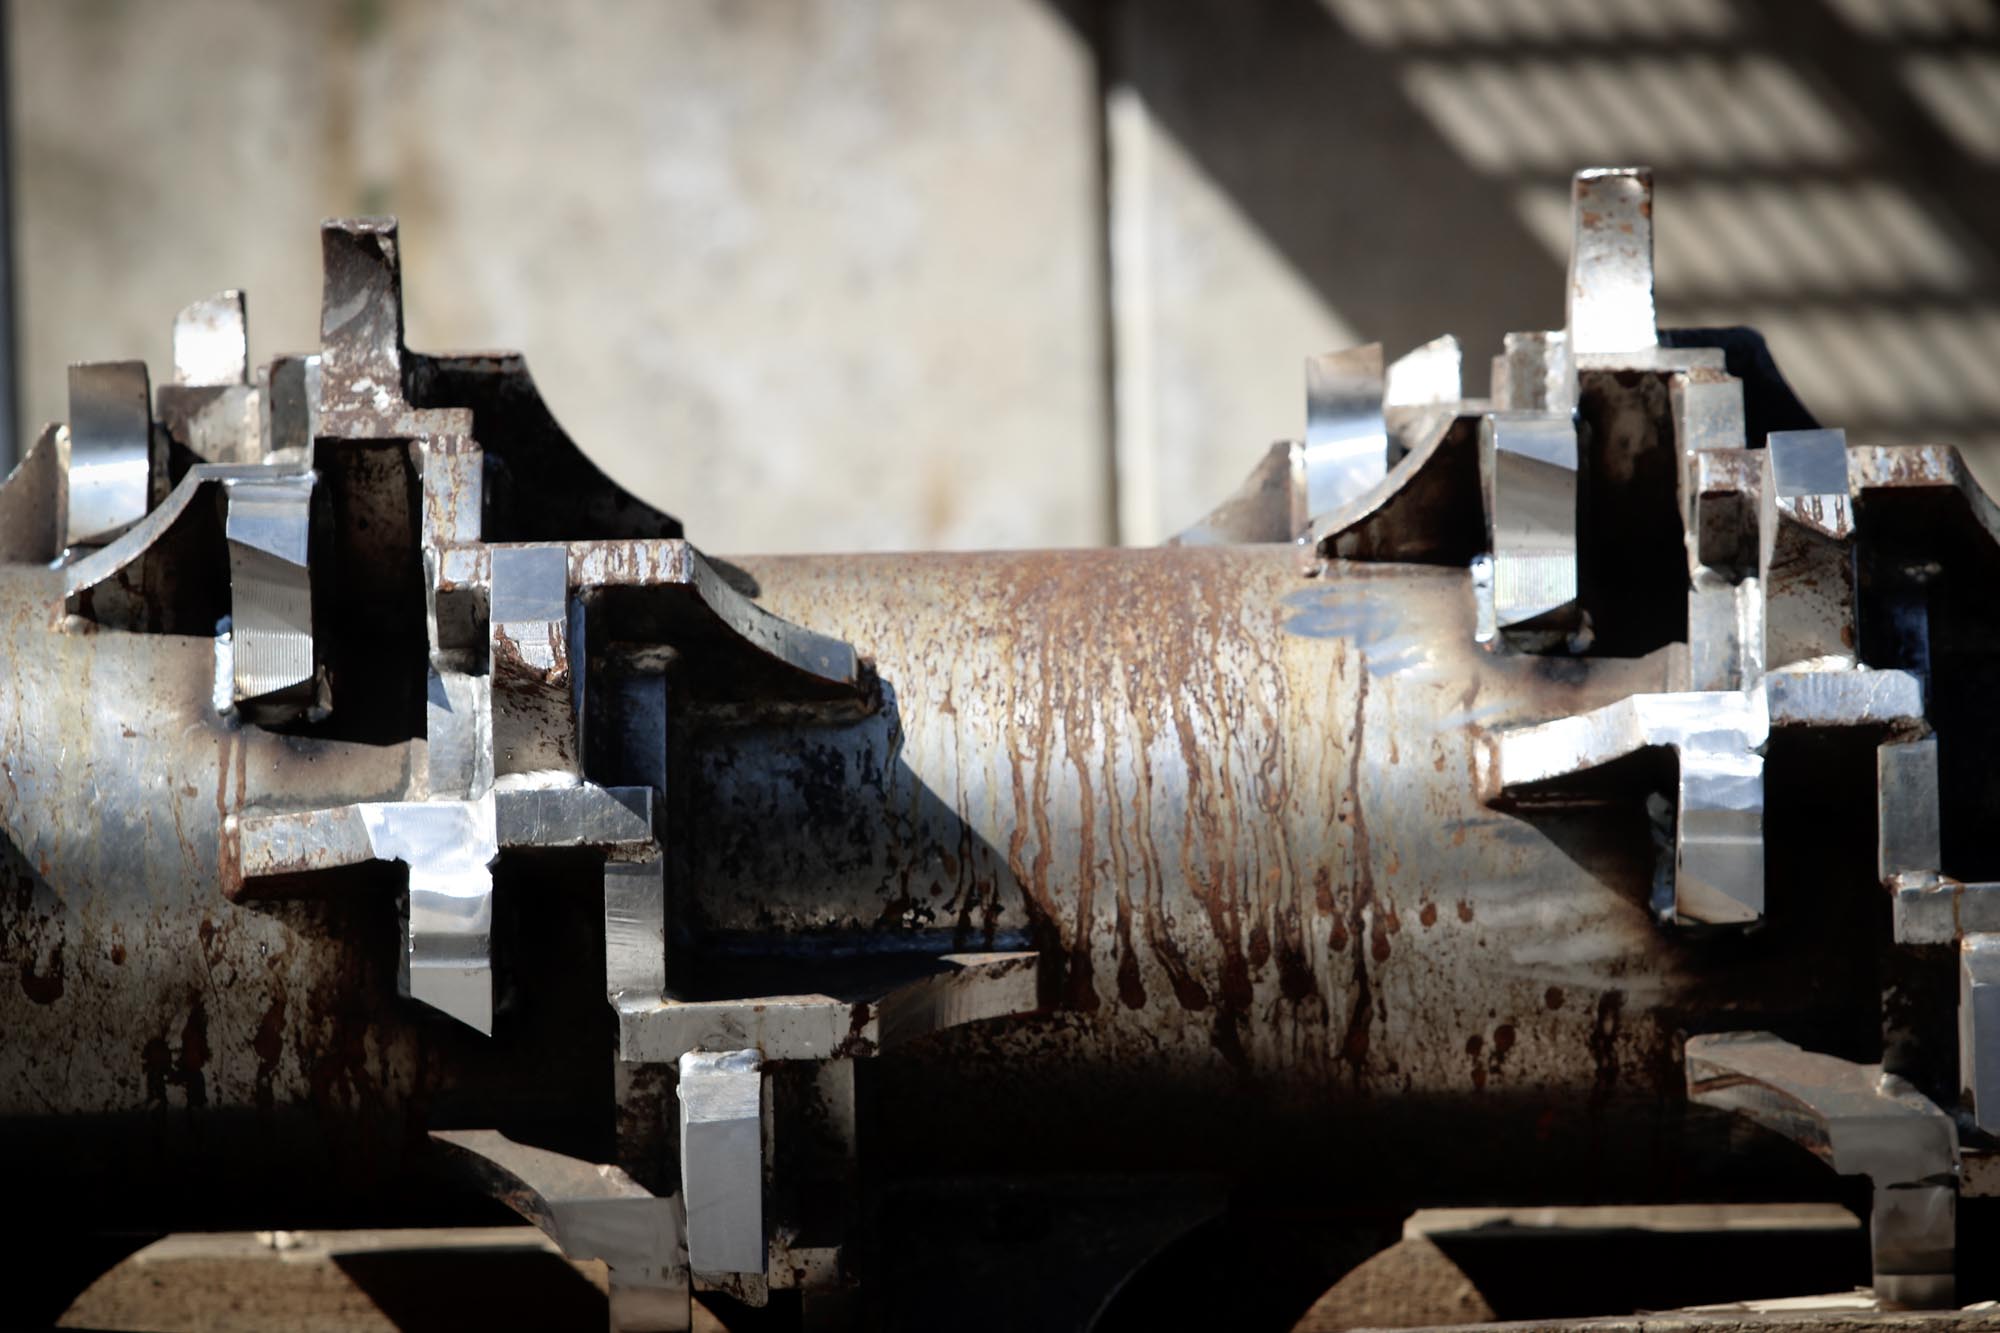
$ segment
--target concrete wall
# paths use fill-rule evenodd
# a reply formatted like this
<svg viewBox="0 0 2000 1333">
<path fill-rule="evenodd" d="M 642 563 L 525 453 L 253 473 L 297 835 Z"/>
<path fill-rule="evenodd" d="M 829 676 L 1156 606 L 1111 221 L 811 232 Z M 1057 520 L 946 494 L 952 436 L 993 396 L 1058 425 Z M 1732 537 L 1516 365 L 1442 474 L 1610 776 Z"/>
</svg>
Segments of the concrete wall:
<svg viewBox="0 0 2000 1333">
<path fill-rule="evenodd" d="M 1986 0 L 632 0 L 281 4 L 265 0 L 11 0 L 25 415 L 62 416 L 65 361 L 142 353 L 164 368 L 170 315 L 187 299 L 230 284 L 248 288 L 257 356 L 309 344 L 315 324 L 318 216 L 388 210 L 403 216 L 411 341 L 419 347 L 520 346 L 560 416 L 609 468 L 718 551 L 1157 541 L 1232 487 L 1266 443 L 1301 429 L 1304 355 L 1378 337 L 1394 354 L 1445 331 L 1463 339 L 1475 390 L 1503 331 L 1561 323 L 1567 173 L 1578 165 L 1648 160 L 1656 168 L 1662 321 L 1759 323 L 1807 403 L 1858 440 L 1945 440 L 2000 457 L 2000 273 L 1990 201 L 2000 197 L 2000 26 Z"/>
<path fill-rule="evenodd" d="M 520 347 L 559 418 L 621 481 L 682 517 L 695 539 L 718 550 L 1100 543 L 1109 536 L 1094 69 L 1085 43 L 1035 0 L 943 7 L 921 0 L 809 5 L 773 0 L 286 4 L 243 0 L 166 4 L 21 0 L 11 5 L 26 412 L 31 422 L 63 417 L 67 360 L 144 354 L 164 374 L 172 314 L 187 300 L 229 285 L 248 290 L 255 357 L 315 343 L 319 218 L 339 212 L 396 212 L 403 222 L 408 336 L 417 348 Z"/>
</svg>

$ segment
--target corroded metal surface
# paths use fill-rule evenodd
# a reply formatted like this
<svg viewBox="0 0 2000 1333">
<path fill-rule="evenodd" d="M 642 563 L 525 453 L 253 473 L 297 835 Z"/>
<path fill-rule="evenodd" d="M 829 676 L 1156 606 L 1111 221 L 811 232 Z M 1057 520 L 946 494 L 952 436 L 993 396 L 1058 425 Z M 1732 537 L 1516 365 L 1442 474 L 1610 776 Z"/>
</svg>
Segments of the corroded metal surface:
<svg viewBox="0 0 2000 1333">
<path fill-rule="evenodd" d="M 673 895 L 710 968 L 849 939 L 1043 950 L 1054 1016 L 914 1048 L 906 1060 L 936 1084 L 979 1086 L 998 1065 L 1030 1096 L 1044 1067 L 1177 1070 L 1255 1079 L 1333 1105 L 1381 1091 L 1455 1099 L 1524 1088 L 1600 1105 L 1672 1066 L 1679 1027 L 1725 992 L 1742 1012 L 1806 1012 L 1814 1001 L 1761 959 L 1694 959 L 1648 921 L 1644 829 L 1486 807 L 1477 774 L 1496 727 L 1559 716 L 1663 685 L 1665 658 L 1572 664 L 1486 654 L 1470 645 L 1467 576 L 1444 568 L 1341 566 L 1304 578 L 1293 549 L 1272 548 L 741 560 L 766 610 L 854 643 L 881 675 L 883 708 L 859 721 L 716 725 L 691 737 L 687 828 Z M 227 903 L 215 860 L 223 816 L 280 800 L 286 808 L 391 799 L 407 782 L 411 751 L 227 727 L 209 706 L 213 653 L 204 639 L 48 632 L 49 572 L 5 573 L 12 679 L 0 696 L 4 825 L 18 847 L 9 949 L 19 980 L 0 1000 L 9 1034 L 6 1114 L 155 1115 L 162 1156 L 200 1142 L 235 1112 L 302 1112 L 311 1134 L 396 1140 L 395 1116 L 466 1079 L 541 1115 L 584 1104 L 524 1067 L 547 1054 L 519 1027 L 491 1053 L 397 1001 L 380 932 L 394 929 L 386 893 L 339 903 Z M 110 773 L 161 773 L 165 787 L 106 781 Z M 960 1064 L 953 1050 L 969 1041 L 986 1053 Z"/>
<path fill-rule="evenodd" d="M 490 1096 L 533 1122 L 571 1120 L 602 1078 L 600 1058 L 567 1054 L 554 1013 L 540 1022 L 549 1065 L 535 1075 L 472 1036 L 419 1020 L 396 995 L 394 884 L 342 901 L 233 905 L 220 894 L 224 816 L 273 802 L 338 804 L 393 798 L 409 781 L 411 749 L 289 737 L 223 720 L 211 704 L 216 656 L 208 638 L 51 630 L 48 607 L 61 601 L 60 573 L 16 566 L 0 571 L 0 655 L 10 666 L 0 694 L 0 889 L 5 895 L 7 985 L 0 992 L 0 1104 L 9 1169 L 117 1186 L 91 1196 L 102 1216 L 156 1213 L 171 1197 L 153 1191 L 206 1179 L 214 1189 L 178 1198 L 196 1213 L 280 1189 L 304 1201 L 363 1193 L 400 1169 L 413 1123 L 440 1088 Z M 600 1003 L 565 1010 L 585 1022 Z M 547 1077 L 567 1064 L 573 1082 Z"/>
<path fill-rule="evenodd" d="M 772 611 L 853 642 L 874 660 L 886 694 L 882 715 L 840 728 L 740 732 L 695 750 L 701 835 L 689 848 L 688 884 L 701 927 L 722 934 L 935 931 L 972 945 L 1026 937 L 1046 953 L 1064 1016 L 971 1037 L 1026 1081 L 1041 1058 L 1189 1068 L 1311 1089 L 1324 1105 L 1385 1092 L 1458 1098 L 1511 1087 L 1598 1101 L 1663 1068 L 1674 1080 L 1678 1026 L 1723 992 L 1745 1008 L 1798 1006 L 1792 983 L 1742 959 L 1697 959 L 1650 923 L 1644 827 L 1590 829 L 1570 813 L 1508 814 L 1483 804 L 1479 772 L 1497 729 L 1580 711 L 1659 686 L 1667 659 L 1573 663 L 1483 653 L 1470 642 L 1471 594 L 1463 570 L 1334 564 L 1317 580 L 1301 576 L 1293 550 L 1268 548 L 740 561 Z M 923 1077 L 954 1077 L 942 1058 Z"/>
</svg>

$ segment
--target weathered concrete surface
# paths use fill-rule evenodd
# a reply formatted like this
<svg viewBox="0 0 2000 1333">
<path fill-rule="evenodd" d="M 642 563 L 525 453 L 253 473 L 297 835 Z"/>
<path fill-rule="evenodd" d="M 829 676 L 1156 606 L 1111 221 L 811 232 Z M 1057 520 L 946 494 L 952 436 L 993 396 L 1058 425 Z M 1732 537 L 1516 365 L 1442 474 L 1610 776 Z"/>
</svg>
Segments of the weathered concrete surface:
<svg viewBox="0 0 2000 1333">
<path fill-rule="evenodd" d="M 1127 540 L 1154 540 L 1184 526 L 1234 489 L 1271 440 L 1303 434 L 1305 356 L 1378 339 L 1392 357 L 1448 331 L 1465 341 L 1475 389 L 1485 385 L 1484 361 L 1506 330 L 1561 322 L 1563 273 L 1512 215 L 1502 183 L 1482 178 L 1406 95 L 1399 53 L 1375 49 L 1319 0 L 1284 0 L 1247 7 L 1224 0 L 1190 0 L 1170 6 L 1122 6 L 1111 36 L 1112 62 L 1124 89 L 1111 115 L 1121 511 Z"/>
<path fill-rule="evenodd" d="M 472 1327 L 492 1330 L 602 1326 L 605 1316 L 606 1270 L 598 1261 L 571 1263 L 533 1227 L 499 1227 L 307 1233 L 222 1233 L 173 1235 L 141 1249 L 100 1277 L 64 1313 L 57 1327 L 145 1330 L 149 1333 L 247 1333 L 281 1327 L 307 1333 L 367 1333 Z"/>
<path fill-rule="evenodd" d="M 1081 41 L 1036 0 L 944 8 L 908 0 L 849 5 L 442 2 L 291 7 L 237 0 L 182 4 L 12 5 L 27 419 L 64 417 L 64 362 L 144 354 L 162 375 L 172 314 L 186 301 L 229 285 L 249 290 L 254 356 L 308 346 L 317 327 L 319 216 L 390 211 L 402 216 L 410 340 L 418 348 L 513 346 L 525 351 L 556 414 L 616 478 L 684 519 L 708 549 L 821 549 L 1088 544 L 1109 537 L 1107 505 L 1093 65 Z"/>
<path fill-rule="evenodd" d="M 1986 221 L 2000 117 L 1971 95 L 2000 30 L 1990 11 L 1815 2 L 1777 8 L 1711 0 L 1595 6 L 1548 0 L 1485 6 L 1422 0 L 1186 0 L 1172 5 L 1026 0 L 944 7 L 903 0 L 842 5 L 414 0 L 290 7 L 254 0 L 11 4 L 27 425 L 63 415 L 63 362 L 143 353 L 162 368 L 173 310 L 228 284 L 249 289 L 257 355 L 309 344 L 319 287 L 310 225 L 326 213 L 394 210 L 404 217 L 411 337 L 421 347 L 514 345 L 526 350 L 558 415 L 618 478 L 680 515 L 707 549 L 823 550 L 1092 543 L 1157 541 L 1226 496 L 1270 440 L 1302 428 L 1302 358 L 1347 342 L 1381 339 L 1392 355 L 1447 331 L 1461 336 L 1475 392 L 1502 332 L 1560 323 L 1570 170 L 1639 160 L 1658 171 L 1661 320 L 1759 324 L 1808 405 L 1859 442 L 1960 443 L 1991 483 L 2000 453 L 2000 266 Z"/>
<path fill-rule="evenodd" d="M 1337 1333 L 1354 1328 L 1399 1328 L 1477 1323 L 1493 1319 L 1494 1311 L 1470 1279 L 1428 1237 L 1408 1237 L 1356 1267 L 1318 1299 L 1293 1328 L 1293 1333 Z"/>
<path fill-rule="evenodd" d="M 1959 443 L 1989 486 L 2000 481 L 2000 388 L 1988 370 L 2000 345 L 2000 275 L 1987 208 L 2000 167 L 1981 145 L 2000 141 L 2000 114 L 1972 86 L 1990 74 L 2000 20 L 1990 8 L 1688 0 L 1593 5 L 1544 0 L 1488 5 L 1429 0 L 1184 0 L 1172 5 L 1114 5 L 1107 64 L 1117 86 L 1110 104 L 1120 507 L 1128 540 L 1152 540 L 1184 525 L 1233 490 L 1271 439 L 1303 429 L 1302 357 L 1348 343 L 1382 340 L 1390 357 L 1448 331 L 1466 346 L 1468 386 L 1481 392 L 1502 332 L 1560 325 L 1568 238 L 1568 174 L 1584 165 L 1644 162 L 1657 170 L 1660 321 L 1667 325 L 1754 323 L 1808 405 L 1856 443 Z"/>
<path fill-rule="evenodd" d="M 1285 261 L 1184 149 L 1143 98 L 1128 89 L 1112 95 L 1108 119 L 1113 184 L 1112 263 L 1114 275 L 1120 532 L 1129 543 L 1157 542 L 1186 526 L 1238 485 L 1269 441 L 1301 436 L 1306 418 L 1302 365 L 1304 355 L 1363 341 Z"/>
<path fill-rule="evenodd" d="M 1735 1313 L 1685 1311 L 1612 1318 L 1564 1320 L 1537 1320 L 1431 1326 L 1453 1328 L 1456 1333 L 1921 1333 L 1925 1330 L 1949 1329 L 1954 1333 L 1987 1333 L 2000 1327 L 2000 1311 L 1986 1308 L 1961 1311 L 1900 1312 L 1853 1311 L 1806 1308 L 1797 1310 Z"/>
</svg>

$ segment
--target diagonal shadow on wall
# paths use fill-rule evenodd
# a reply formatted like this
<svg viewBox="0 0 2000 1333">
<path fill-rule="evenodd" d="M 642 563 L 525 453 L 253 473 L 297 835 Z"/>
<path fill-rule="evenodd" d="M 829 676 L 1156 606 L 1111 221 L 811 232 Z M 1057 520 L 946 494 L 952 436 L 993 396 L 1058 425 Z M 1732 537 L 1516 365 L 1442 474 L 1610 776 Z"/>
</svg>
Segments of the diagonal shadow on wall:
<svg viewBox="0 0 2000 1333">
<path fill-rule="evenodd" d="M 1657 8 L 1517 3 L 1492 10 L 1543 14 L 1540 28 L 1500 31 L 1459 7 L 1414 0 L 1048 0 L 1097 54 L 1104 88 L 1125 86 L 1291 268 L 1352 329 L 1397 351 L 1449 330 L 1466 346 L 1468 387 L 1477 390 L 1504 331 L 1559 326 L 1563 311 L 1560 244 L 1521 216 L 1524 193 L 1558 199 L 1573 167 L 1645 160 L 1659 168 L 1663 201 L 1698 197 L 1737 218 L 1676 212 L 1674 225 L 1718 262 L 1662 272 L 1662 322 L 1773 319 L 1781 360 L 1819 363 L 1833 418 L 1861 437 L 2000 442 L 2000 402 L 1980 373 L 2000 352 L 2000 266 L 1992 204 L 2000 195 L 2000 148 L 1982 154 L 1914 91 L 1912 63 L 2000 61 L 2000 25 L 1972 10 L 1861 0 L 1690 0 Z M 1417 65 L 1450 83 L 1459 112 L 1496 146 L 1481 162 L 1412 85 Z M 1896 237 L 1862 207 L 1850 218 L 1826 216 L 1845 198 L 1886 196 L 1921 222 L 1920 235 Z M 1797 215 L 1792 235 L 1757 235 L 1760 213 L 1776 195 Z M 1757 246 L 1803 246 L 1808 262 L 1758 273 Z M 2000 93 L 1987 105 L 1954 112 L 1985 120 L 2000 146 Z M 1738 86 L 1721 100 L 1703 94 L 1701 75 Z M 1881 391 L 1848 394 L 1848 381 L 1873 377 Z M 1562 97 L 1539 97 L 1551 81 L 1571 84 Z M 1678 27 L 1663 11 L 1707 16 Z M 1740 84 L 1772 82 L 1769 96 Z"/>
</svg>

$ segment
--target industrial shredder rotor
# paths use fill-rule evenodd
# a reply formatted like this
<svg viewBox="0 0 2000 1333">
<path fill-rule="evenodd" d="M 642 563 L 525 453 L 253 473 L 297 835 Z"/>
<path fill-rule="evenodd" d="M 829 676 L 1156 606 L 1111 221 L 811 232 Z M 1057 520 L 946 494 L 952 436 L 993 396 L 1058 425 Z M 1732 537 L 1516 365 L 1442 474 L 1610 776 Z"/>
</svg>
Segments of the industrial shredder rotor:
<svg viewBox="0 0 2000 1333">
<path fill-rule="evenodd" d="M 555 423 L 516 356 L 419 354 L 404 346 L 396 224 L 328 222 L 320 348 L 250 370 L 241 293 L 198 301 L 175 322 L 173 378 L 154 387 L 140 362 L 73 366 L 69 424 L 48 427 L 0 492 L 0 922 L 18 985 L 0 990 L 0 1163 L 53 1208 L 50 1227 L 273 1227 L 428 1218 L 489 1197 L 523 1213 L 572 1257 L 604 1260 L 618 1328 L 687 1328 L 695 1301 L 783 1307 L 810 1321 L 897 1323 L 914 1256 L 943 1253 L 958 1181 L 1067 1182 L 1126 1220 L 1099 1250 L 1058 1242 L 987 1313 L 1088 1325 L 1132 1270 L 1248 1185 L 1394 1216 L 1422 1204 L 1816 1198 L 1866 1178 L 1875 1296 L 1896 1306 L 1949 1306 L 1975 1266 L 1959 1224 L 2000 1187 L 2000 848 L 1985 827 L 1996 784 L 2000 512 L 1947 447 L 1853 445 L 1808 415 L 1750 330 L 1659 330 L 1653 305 L 1651 176 L 1613 168 L 1576 176 L 1566 327 L 1507 337 L 1486 399 L 1468 398 L 1451 337 L 1390 360 L 1378 344 L 1310 359 L 1305 438 L 1272 446 L 1238 492 L 1160 549 L 717 558 L 604 476 Z M 993 1286 L 970 1266 L 940 1279 L 969 1302 Z"/>
</svg>

